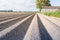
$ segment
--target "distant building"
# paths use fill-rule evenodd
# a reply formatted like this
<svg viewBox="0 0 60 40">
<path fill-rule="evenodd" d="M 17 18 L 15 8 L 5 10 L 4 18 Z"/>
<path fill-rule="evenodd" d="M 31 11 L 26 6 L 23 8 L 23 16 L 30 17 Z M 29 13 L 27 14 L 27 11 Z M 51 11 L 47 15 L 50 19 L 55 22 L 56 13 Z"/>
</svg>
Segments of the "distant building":
<svg viewBox="0 0 60 40">
<path fill-rule="evenodd" d="M 60 6 L 42 6 L 42 11 L 40 12 L 46 12 L 55 11 L 60 10 Z"/>
</svg>

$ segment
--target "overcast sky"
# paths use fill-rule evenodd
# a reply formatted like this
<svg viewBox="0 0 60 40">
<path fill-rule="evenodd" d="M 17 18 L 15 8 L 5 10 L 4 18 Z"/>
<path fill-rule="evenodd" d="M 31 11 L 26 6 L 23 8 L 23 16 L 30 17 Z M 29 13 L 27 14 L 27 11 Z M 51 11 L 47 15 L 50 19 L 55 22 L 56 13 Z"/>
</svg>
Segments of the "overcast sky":
<svg viewBox="0 0 60 40">
<path fill-rule="evenodd" d="M 27 11 L 30 10 L 28 11 L 33 11 L 37 10 L 35 7 L 35 0 L 0 0 L 0 10 L 12 10 L 10 9 L 15 10 L 19 11 L 17 10 L 25 11 L 23 10 Z M 51 4 L 54 6 L 59 6 L 60 4 L 60 0 L 51 0 Z"/>
<path fill-rule="evenodd" d="M 54 6 L 60 6 L 60 0 L 49 0 L 51 1 L 51 5 Z"/>
</svg>

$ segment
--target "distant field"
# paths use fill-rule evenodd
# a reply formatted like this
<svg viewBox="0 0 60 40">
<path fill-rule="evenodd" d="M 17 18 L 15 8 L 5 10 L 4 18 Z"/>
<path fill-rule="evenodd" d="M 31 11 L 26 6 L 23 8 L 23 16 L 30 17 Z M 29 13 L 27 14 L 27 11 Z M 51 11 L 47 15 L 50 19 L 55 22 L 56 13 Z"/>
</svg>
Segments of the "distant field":
<svg viewBox="0 0 60 40">
<path fill-rule="evenodd" d="M 13 15 L 25 14 L 32 14 L 36 12 L 0 12 L 0 17 L 12 16 Z"/>
<path fill-rule="evenodd" d="M 52 16 L 60 18 L 60 11 L 55 11 L 55 12 L 43 13 L 48 16 Z"/>
</svg>

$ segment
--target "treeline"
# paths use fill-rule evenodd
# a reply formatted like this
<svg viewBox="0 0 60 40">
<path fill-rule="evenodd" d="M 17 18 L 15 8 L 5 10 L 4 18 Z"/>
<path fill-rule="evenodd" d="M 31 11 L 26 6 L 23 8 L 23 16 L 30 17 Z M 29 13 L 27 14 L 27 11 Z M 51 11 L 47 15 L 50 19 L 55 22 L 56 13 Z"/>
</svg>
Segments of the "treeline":
<svg viewBox="0 0 60 40">
<path fill-rule="evenodd" d="M 13 12 L 13 10 L 0 10 L 0 12 Z"/>
</svg>

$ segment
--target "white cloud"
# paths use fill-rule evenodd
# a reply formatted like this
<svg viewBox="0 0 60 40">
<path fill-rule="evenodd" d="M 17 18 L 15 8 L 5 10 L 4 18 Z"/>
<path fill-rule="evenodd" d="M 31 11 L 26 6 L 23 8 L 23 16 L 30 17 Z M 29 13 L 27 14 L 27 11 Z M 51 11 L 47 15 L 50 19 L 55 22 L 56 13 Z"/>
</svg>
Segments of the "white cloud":
<svg viewBox="0 0 60 40">
<path fill-rule="evenodd" d="M 0 9 L 7 9 L 20 10 L 32 10 L 36 9 L 35 6 L 35 2 L 34 4 L 35 0 L 31 1 L 33 0 L 0 0 Z"/>
</svg>

